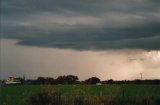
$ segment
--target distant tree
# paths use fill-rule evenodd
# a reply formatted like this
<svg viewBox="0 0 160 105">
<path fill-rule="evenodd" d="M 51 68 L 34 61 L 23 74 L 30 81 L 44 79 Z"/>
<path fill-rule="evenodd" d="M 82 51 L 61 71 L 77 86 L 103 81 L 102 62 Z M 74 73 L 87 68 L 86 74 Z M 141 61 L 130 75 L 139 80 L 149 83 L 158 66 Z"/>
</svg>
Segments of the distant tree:
<svg viewBox="0 0 160 105">
<path fill-rule="evenodd" d="M 101 82 L 99 78 L 97 77 L 92 77 L 90 78 L 86 80 L 85 79 L 85 83 L 91 84 L 95 84 Z"/>
<path fill-rule="evenodd" d="M 45 84 L 45 77 L 38 77 L 37 80 L 37 82 L 41 84 Z"/>
<path fill-rule="evenodd" d="M 155 80 L 151 80 L 152 85 L 153 84 L 160 85 L 160 80 L 156 79 Z"/>
<path fill-rule="evenodd" d="M 69 75 L 67 76 L 66 77 L 66 82 L 70 84 L 76 83 L 77 80 L 78 82 L 78 77 L 73 75 Z"/>
<path fill-rule="evenodd" d="M 55 79 L 50 77 L 46 77 L 45 79 L 45 83 L 48 84 L 54 84 L 55 83 Z"/>
<path fill-rule="evenodd" d="M 114 81 L 111 79 L 110 79 L 106 82 L 109 84 L 113 84 Z"/>
<path fill-rule="evenodd" d="M 78 77 L 73 75 L 66 75 L 68 76 L 63 75 L 65 76 L 60 76 L 56 79 L 56 83 L 61 84 L 65 84 L 63 83 L 68 84 L 72 84 L 77 82 L 78 81 Z"/>
<path fill-rule="evenodd" d="M 136 84 L 141 84 L 142 82 L 142 80 L 138 79 L 137 79 L 132 82 Z"/>
<path fill-rule="evenodd" d="M 58 78 L 56 80 L 56 84 L 60 84 L 64 83 L 64 78 L 63 80 L 64 76 L 58 76 Z"/>
</svg>

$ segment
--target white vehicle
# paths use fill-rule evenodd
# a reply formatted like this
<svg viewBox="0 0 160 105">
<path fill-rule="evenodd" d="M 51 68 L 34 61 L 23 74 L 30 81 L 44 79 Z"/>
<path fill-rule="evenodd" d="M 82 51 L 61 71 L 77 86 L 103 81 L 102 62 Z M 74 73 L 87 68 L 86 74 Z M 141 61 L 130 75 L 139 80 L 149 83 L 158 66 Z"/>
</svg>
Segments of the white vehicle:
<svg viewBox="0 0 160 105">
<path fill-rule="evenodd" d="M 21 80 L 17 78 L 12 77 L 8 77 L 5 83 L 7 85 L 8 85 L 21 84 Z"/>
<path fill-rule="evenodd" d="M 96 83 L 96 85 L 103 85 L 100 83 Z"/>
</svg>

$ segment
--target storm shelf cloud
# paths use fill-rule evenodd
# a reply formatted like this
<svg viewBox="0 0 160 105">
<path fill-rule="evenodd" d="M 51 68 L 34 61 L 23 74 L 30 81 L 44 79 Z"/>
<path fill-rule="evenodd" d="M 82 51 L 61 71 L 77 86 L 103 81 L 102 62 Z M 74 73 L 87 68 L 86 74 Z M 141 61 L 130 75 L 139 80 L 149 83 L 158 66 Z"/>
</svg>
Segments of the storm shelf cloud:
<svg viewBox="0 0 160 105">
<path fill-rule="evenodd" d="M 138 49 L 136 48 L 151 50 L 156 50 L 160 49 L 160 8 L 159 6 L 160 2 L 156 0 L 99 0 L 101 1 L 94 0 L 90 1 L 72 0 L 63 1 L 59 0 L 26 0 L 15 0 L 11 1 L 1 0 L 1 38 L 11 38 L 20 39 L 20 42 L 17 44 L 45 47 L 63 48 L 79 50 L 97 50 L 116 49 L 131 48 Z"/>
</svg>

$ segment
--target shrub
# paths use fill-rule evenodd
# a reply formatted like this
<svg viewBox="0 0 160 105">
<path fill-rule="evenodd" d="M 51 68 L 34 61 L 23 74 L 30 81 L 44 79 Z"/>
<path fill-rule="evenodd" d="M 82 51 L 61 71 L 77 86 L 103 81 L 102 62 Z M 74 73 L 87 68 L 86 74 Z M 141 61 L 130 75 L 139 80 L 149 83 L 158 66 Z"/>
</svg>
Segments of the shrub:
<svg viewBox="0 0 160 105">
<path fill-rule="evenodd" d="M 28 96 L 28 97 L 25 102 L 26 105 L 61 105 L 62 99 L 61 101 L 61 96 L 59 92 L 53 92 L 49 90 L 43 90 L 43 91 L 35 93 L 30 93 Z"/>
</svg>

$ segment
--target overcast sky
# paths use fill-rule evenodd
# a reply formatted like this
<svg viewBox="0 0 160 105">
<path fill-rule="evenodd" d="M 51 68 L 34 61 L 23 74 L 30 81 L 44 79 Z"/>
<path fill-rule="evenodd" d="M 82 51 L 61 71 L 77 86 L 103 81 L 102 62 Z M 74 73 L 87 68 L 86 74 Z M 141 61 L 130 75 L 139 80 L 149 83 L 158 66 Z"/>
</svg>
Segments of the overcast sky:
<svg viewBox="0 0 160 105">
<path fill-rule="evenodd" d="M 151 59 L 155 55 L 157 60 L 159 59 L 160 41 L 160 0 L 1 0 L 0 6 L 1 22 L 1 33 L 0 31 L 1 38 L 13 39 L 17 39 L 17 44 L 21 46 L 27 46 L 45 48 L 50 48 L 65 51 L 71 50 L 72 51 L 90 51 L 95 52 L 99 51 L 101 52 L 106 51 L 106 52 L 110 51 L 114 52 L 113 54 L 113 58 L 110 58 L 110 61 L 114 60 L 114 61 L 118 60 L 115 57 L 118 52 L 123 52 L 125 58 L 129 59 L 126 53 L 126 49 L 133 53 L 139 51 L 143 51 L 147 54 L 153 51 Z M 154 62 L 150 62 L 151 68 L 146 70 L 159 70 L 160 66 L 157 65 L 160 61 L 156 60 L 156 65 Z M 137 57 L 139 64 L 144 65 L 140 62 L 144 56 L 142 55 Z M 119 62 L 119 64 L 113 65 L 118 67 L 123 62 Z M 79 63 L 80 62 L 85 60 L 79 59 Z M 19 62 L 15 58 L 14 62 Z M 126 69 L 132 69 L 132 66 Z M 102 57 L 99 57 L 99 61 L 102 62 L 100 59 Z M 6 60 L 5 56 L 2 60 Z M 5 55 L 10 56 L 13 54 L 9 53 L 11 55 Z M 147 67 L 147 64 L 143 69 Z M 158 74 L 157 78 L 160 77 Z M 130 59 L 135 59 L 134 57 Z M 100 67 L 100 65 L 96 67 Z M 8 69 L 8 71 L 12 68 Z"/>
</svg>

